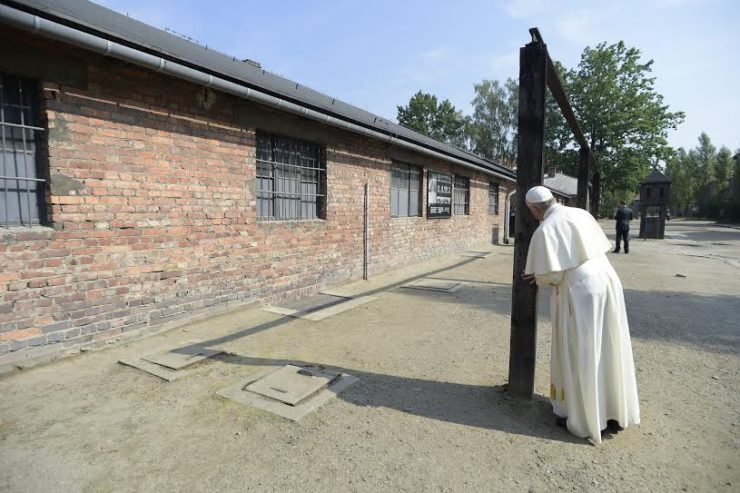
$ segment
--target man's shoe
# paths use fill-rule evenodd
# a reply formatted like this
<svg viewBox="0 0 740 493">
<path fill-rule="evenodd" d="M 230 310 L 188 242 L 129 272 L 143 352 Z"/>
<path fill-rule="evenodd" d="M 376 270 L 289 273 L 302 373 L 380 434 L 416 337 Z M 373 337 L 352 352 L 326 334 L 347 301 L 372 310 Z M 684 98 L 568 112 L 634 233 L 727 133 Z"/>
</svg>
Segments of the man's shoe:
<svg viewBox="0 0 740 493">
<path fill-rule="evenodd" d="M 611 420 L 607 420 L 607 428 L 610 432 L 615 433 L 620 432 L 618 431 L 623 431 L 623 429 L 625 429 L 620 426 L 618 421 L 610 419 Z"/>
<path fill-rule="evenodd" d="M 615 250 L 611 253 L 620 253 L 620 251 L 619 250 Z"/>
</svg>

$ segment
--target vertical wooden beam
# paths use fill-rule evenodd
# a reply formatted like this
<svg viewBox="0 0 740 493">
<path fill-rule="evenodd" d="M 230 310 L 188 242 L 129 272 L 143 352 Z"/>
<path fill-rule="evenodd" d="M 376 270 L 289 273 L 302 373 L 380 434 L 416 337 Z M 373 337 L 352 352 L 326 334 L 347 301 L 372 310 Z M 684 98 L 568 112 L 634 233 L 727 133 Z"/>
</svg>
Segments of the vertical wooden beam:
<svg viewBox="0 0 740 493">
<path fill-rule="evenodd" d="M 363 279 L 368 281 L 369 275 L 370 247 L 370 198 L 369 183 L 364 183 L 364 215 L 363 246 L 364 249 L 363 254 Z"/>
<path fill-rule="evenodd" d="M 531 400 L 533 392 L 536 349 L 537 305 L 537 287 L 522 280 L 530 239 L 538 224 L 525 204 L 525 194 L 532 187 L 543 183 L 544 128 L 547 52 L 545 43 L 535 41 L 520 49 L 519 104 L 518 115 L 517 191 L 516 196 L 517 210 L 515 228 L 515 243 L 511 319 L 509 375 L 509 391 L 516 396 Z"/>
<path fill-rule="evenodd" d="M 592 177 L 592 184 L 591 207 L 590 212 L 594 218 L 598 219 L 599 215 L 600 195 L 600 171 L 595 171 Z"/>
<path fill-rule="evenodd" d="M 588 148 L 581 146 L 579 154 L 579 158 L 577 194 L 577 207 L 589 211 L 588 193 L 589 171 L 589 165 L 590 157 Z"/>
</svg>

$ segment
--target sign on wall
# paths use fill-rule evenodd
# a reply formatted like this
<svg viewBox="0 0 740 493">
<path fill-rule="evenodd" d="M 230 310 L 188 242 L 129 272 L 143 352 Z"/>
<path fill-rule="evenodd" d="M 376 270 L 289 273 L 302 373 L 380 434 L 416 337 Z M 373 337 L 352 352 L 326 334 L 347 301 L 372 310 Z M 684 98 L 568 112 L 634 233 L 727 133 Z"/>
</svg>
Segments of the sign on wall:
<svg viewBox="0 0 740 493">
<path fill-rule="evenodd" d="M 430 170 L 428 173 L 427 187 L 428 191 L 427 203 L 428 207 L 427 214 L 427 218 L 447 218 L 451 217 L 452 194 L 452 176 L 447 174 L 435 172 Z"/>
</svg>

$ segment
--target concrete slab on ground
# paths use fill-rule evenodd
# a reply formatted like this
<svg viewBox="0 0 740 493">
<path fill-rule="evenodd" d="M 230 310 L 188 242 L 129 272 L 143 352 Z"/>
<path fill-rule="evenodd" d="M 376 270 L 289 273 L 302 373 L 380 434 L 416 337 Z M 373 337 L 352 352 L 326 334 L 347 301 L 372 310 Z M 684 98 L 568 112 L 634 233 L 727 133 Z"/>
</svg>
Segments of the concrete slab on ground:
<svg viewBox="0 0 740 493">
<path fill-rule="evenodd" d="M 346 302 L 352 297 L 329 294 L 323 292 L 316 295 L 288 303 L 280 304 L 282 308 L 308 312 L 315 311 Z"/>
<path fill-rule="evenodd" d="M 367 296 L 361 296 L 356 298 L 344 298 L 345 301 L 336 302 L 332 302 L 312 308 L 304 309 L 297 309 L 286 306 L 278 306 L 268 305 L 264 307 L 264 310 L 275 313 L 297 318 L 313 321 L 319 321 L 331 316 L 344 312 L 374 301 L 378 298 Z M 333 298 L 340 298 L 336 296 L 323 294 L 323 296 Z"/>
<path fill-rule="evenodd" d="M 223 353 L 221 349 L 212 349 L 194 345 L 187 345 L 146 356 L 141 359 L 174 370 L 180 370 L 216 355 Z"/>
<path fill-rule="evenodd" d="M 459 255 L 465 257 L 482 258 L 486 258 L 494 253 L 495 252 L 489 251 L 466 251 Z"/>
<path fill-rule="evenodd" d="M 221 349 L 204 347 L 195 342 L 189 342 L 174 348 L 140 357 L 121 358 L 118 362 L 123 365 L 138 369 L 164 380 L 168 382 L 172 382 L 191 374 L 191 370 L 185 369 L 222 353 Z"/>
<path fill-rule="evenodd" d="M 249 390 L 256 383 L 288 367 L 284 367 L 277 370 L 273 369 L 260 375 L 251 377 L 248 380 L 218 391 L 217 395 L 241 404 L 253 407 L 292 421 L 298 421 L 310 413 L 318 409 L 340 393 L 360 380 L 356 377 L 343 373 L 329 375 L 331 379 L 328 385 L 294 405 L 259 394 Z M 317 370 L 306 367 L 297 369 L 310 370 L 313 374 Z"/>
<path fill-rule="evenodd" d="M 336 376 L 320 372 L 307 368 L 303 368 L 292 365 L 287 365 L 247 386 L 245 390 L 295 406 L 308 397 L 329 385 Z"/>
<path fill-rule="evenodd" d="M 125 358 L 118 361 L 119 364 L 140 370 L 166 381 L 167 382 L 172 382 L 192 374 L 194 370 L 173 370 L 145 360 L 140 358 Z"/>
<path fill-rule="evenodd" d="M 423 279 L 418 279 L 400 286 L 409 289 L 416 289 L 441 292 L 446 292 L 450 293 L 455 291 L 462 286 L 462 282 L 458 281 L 427 278 L 421 278 Z"/>
</svg>

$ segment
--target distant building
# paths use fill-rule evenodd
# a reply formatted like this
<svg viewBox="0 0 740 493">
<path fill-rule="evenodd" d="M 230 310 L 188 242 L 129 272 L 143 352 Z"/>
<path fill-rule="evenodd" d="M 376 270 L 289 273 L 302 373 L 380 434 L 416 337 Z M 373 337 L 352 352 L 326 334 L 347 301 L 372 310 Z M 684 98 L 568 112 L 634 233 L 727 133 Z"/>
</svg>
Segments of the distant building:
<svg viewBox="0 0 740 493">
<path fill-rule="evenodd" d="M 561 173 L 554 168 L 549 168 L 545 176 L 543 185 L 551 190 L 557 201 L 562 204 L 570 206 L 576 206 L 578 187 L 578 182 L 577 178 Z"/>
<path fill-rule="evenodd" d="M 577 189 L 578 182 L 577 178 L 561 173 L 551 166 L 548 170 L 544 178 L 543 185 L 549 189 L 553 194 L 557 202 L 564 205 L 575 207 L 577 202 Z M 509 196 L 508 201 L 508 219 L 509 221 L 506 234 L 506 238 L 511 238 L 515 237 L 516 202 L 516 193 L 512 192 Z M 517 171 L 514 166 L 513 171 Z"/>
<path fill-rule="evenodd" d="M 647 238 L 664 239 L 665 225 L 669 213 L 668 208 L 670 201 L 670 190 L 671 180 L 665 175 L 657 169 L 653 169 L 649 175 L 640 183 L 640 238 Z"/>
</svg>

